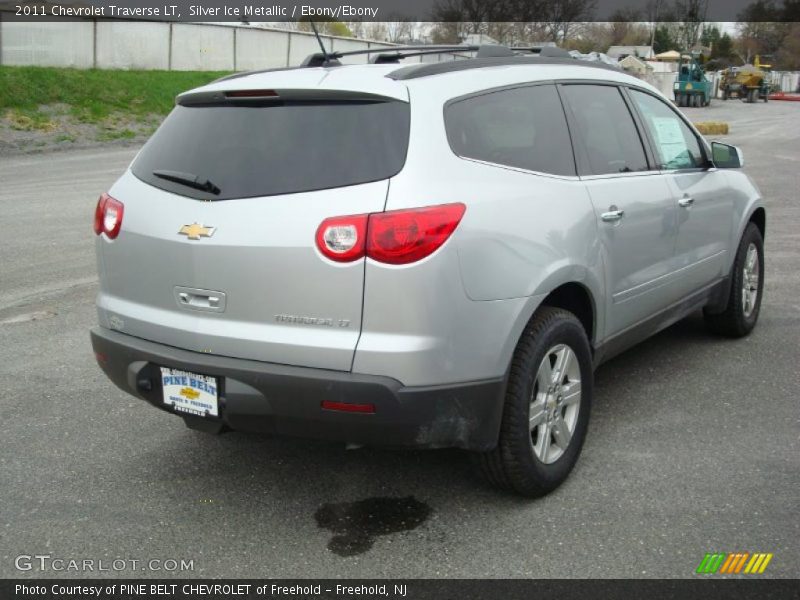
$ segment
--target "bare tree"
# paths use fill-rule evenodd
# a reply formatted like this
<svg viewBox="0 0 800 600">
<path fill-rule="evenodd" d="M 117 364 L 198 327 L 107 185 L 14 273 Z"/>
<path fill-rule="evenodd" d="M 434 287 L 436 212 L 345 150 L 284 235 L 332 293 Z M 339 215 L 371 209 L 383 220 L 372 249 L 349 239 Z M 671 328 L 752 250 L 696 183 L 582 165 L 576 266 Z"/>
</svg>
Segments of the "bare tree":
<svg viewBox="0 0 800 600">
<path fill-rule="evenodd" d="M 707 14 L 709 0 L 676 0 L 675 5 L 675 12 L 680 24 L 679 40 L 685 49 L 690 49 L 698 43 Z"/>
<path fill-rule="evenodd" d="M 393 43 L 397 43 L 403 40 L 409 41 L 413 36 L 414 27 L 413 23 L 407 20 L 400 20 L 398 21 L 389 21 L 384 23 L 385 31 L 385 41 Z"/>
<path fill-rule="evenodd" d="M 549 0 L 542 2 L 543 16 L 542 20 L 550 40 L 562 44 L 569 38 L 570 29 L 575 22 L 589 21 L 594 11 L 596 4 L 595 0 Z"/>
</svg>

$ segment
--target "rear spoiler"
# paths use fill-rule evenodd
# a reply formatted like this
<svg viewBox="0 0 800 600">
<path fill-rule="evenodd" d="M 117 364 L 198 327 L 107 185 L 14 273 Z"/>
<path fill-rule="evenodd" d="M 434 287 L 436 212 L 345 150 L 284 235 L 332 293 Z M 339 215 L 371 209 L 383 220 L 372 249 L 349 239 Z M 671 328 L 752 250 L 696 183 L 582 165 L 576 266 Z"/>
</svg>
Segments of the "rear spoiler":
<svg viewBox="0 0 800 600">
<path fill-rule="evenodd" d="M 176 96 L 176 105 L 185 106 L 218 105 L 260 105 L 277 104 L 285 101 L 373 102 L 403 101 L 396 98 L 365 92 L 345 90 L 335 90 L 315 88 L 311 89 L 243 89 L 188 92 Z"/>
</svg>

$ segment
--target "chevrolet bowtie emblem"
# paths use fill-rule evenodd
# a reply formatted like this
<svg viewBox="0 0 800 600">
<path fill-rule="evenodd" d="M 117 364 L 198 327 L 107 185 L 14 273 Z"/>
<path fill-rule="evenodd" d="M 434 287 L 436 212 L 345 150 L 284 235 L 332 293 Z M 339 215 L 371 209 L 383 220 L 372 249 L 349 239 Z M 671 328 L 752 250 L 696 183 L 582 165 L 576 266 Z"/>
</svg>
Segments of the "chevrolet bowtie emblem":
<svg viewBox="0 0 800 600">
<path fill-rule="evenodd" d="M 214 234 L 216 227 L 206 227 L 201 224 L 194 223 L 189 225 L 183 225 L 178 233 L 182 235 L 186 235 L 190 240 L 198 240 L 202 237 L 210 237 Z"/>
</svg>

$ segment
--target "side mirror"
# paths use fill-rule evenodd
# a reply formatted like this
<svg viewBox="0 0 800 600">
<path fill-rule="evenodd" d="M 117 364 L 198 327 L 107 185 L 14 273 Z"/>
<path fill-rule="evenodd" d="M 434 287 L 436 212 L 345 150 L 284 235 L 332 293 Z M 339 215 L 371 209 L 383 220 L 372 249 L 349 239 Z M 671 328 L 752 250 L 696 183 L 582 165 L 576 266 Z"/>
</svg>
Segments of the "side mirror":
<svg viewBox="0 0 800 600">
<path fill-rule="evenodd" d="M 712 160 L 715 166 L 720 169 L 731 168 L 740 168 L 744 165 L 744 161 L 741 150 L 738 147 L 718 142 L 711 142 L 712 152 Z"/>
</svg>

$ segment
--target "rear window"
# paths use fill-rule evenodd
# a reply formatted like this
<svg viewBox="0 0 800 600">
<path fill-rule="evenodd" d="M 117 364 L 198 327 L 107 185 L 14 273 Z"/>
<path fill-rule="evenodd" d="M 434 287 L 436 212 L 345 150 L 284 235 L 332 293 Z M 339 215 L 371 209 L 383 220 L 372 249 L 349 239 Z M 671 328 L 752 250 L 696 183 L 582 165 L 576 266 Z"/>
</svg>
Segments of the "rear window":
<svg viewBox="0 0 800 600">
<path fill-rule="evenodd" d="M 144 147 L 131 168 L 135 176 L 151 185 L 186 196 L 209 200 L 277 195 L 333 188 L 386 179 L 398 173 L 404 164 L 409 138 L 409 110 L 407 102 L 388 101 L 287 101 L 256 105 L 240 105 L 226 104 L 176 107 Z M 194 177 L 219 193 L 199 189 L 162 177 L 165 173 L 173 179 L 175 175 Z"/>
</svg>

